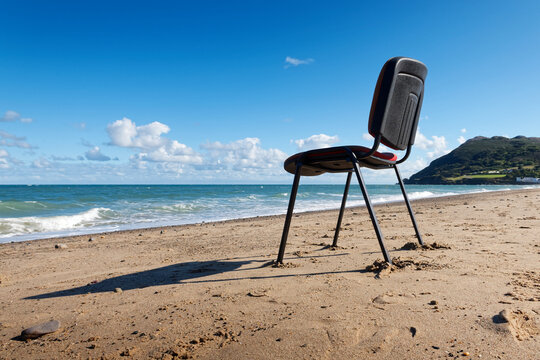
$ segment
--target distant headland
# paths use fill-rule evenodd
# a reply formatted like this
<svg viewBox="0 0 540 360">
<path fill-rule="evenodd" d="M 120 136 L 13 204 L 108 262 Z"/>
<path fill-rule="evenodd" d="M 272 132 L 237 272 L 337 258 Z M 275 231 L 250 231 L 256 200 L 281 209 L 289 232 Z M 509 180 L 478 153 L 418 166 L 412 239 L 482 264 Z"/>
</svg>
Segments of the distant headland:
<svg viewBox="0 0 540 360">
<path fill-rule="evenodd" d="M 540 137 L 532 137 L 518 136 L 511 138 L 496 136 L 490 138 L 478 136 L 467 141 L 451 152 L 435 160 L 426 168 L 404 180 L 406 184 L 525 184 L 533 183 L 540 184 Z"/>
</svg>

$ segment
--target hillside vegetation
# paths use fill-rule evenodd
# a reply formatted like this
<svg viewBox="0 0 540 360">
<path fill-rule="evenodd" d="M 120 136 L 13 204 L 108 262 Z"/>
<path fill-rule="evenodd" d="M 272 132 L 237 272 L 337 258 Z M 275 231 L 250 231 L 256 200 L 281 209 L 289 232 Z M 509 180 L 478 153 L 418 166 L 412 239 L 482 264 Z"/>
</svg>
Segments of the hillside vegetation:
<svg viewBox="0 0 540 360">
<path fill-rule="evenodd" d="M 489 138 L 479 136 L 467 141 L 451 152 L 433 161 L 429 166 L 404 181 L 408 184 L 516 184 L 516 177 L 529 177 L 540 178 L 540 138 L 519 136 L 510 139 L 505 137 L 497 136 Z"/>
</svg>

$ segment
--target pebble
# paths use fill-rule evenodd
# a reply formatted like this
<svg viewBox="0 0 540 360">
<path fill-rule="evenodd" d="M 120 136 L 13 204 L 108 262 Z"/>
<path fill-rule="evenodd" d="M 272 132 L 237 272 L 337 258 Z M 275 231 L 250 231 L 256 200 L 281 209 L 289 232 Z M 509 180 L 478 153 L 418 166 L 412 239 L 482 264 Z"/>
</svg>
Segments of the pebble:
<svg viewBox="0 0 540 360">
<path fill-rule="evenodd" d="M 114 292 L 117 293 L 121 293 L 124 291 L 120 288 L 115 288 Z"/>
<path fill-rule="evenodd" d="M 58 243 L 60 244 L 55 244 L 55 248 L 58 249 L 66 249 L 69 247 L 65 244 L 64 244 Z"/>
<path fill-rule="evenodd" d="M 439 303 L 435 300 L 433 300 L 429 302 L 429 305 L 436 305 Z"/>
<path fill-rule="evenodd" d="M 131 348 L 133 349 L 127 349 L 120 353 L 120 356 L 125 357 L 131 357 L 133 356 L 135 352 L 135 348 Z"/>
<path fill-rule="evenodd" d="M 90 242 L 94 241 L 95 240 L 91 237 L 87 240 Z"/>
<path fill-rule="evenodd" d="M 57 320 L 52 320 L 47 322 L 28 328 L 22 331 L 21 336 L 24 339 L 34 339 L 44 335 L 57 331 L 60 327 L 60 322 Z"/>
</svg>

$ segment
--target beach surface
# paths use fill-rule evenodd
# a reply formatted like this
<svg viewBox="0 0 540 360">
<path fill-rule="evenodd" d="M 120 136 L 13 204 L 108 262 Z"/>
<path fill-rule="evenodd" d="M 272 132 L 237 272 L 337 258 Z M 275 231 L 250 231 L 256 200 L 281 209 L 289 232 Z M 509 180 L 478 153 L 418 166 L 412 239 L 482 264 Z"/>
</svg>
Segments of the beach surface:
<svg viewBox="0 0 540 360">
<path fill-rule="evenodd" d="M 420 200 L 412 203 L 425 243 L 434 245 L 426 249 L 403 245 L 417 241 L 404 203 L 380 205 L 375 208 L 390 254 L 401 267 L 382 269 L 372 265 L 383 258 L 366 207 L 347 209 L 344 216 L 338 249 L 330 247 L 338 211 L 302 213 L 293 218 L 283 267 L 272 267 L 279 245 L 284 219 L 283 215 L 219 222 L 0 244 L 0 359 L 172 359 L 176 358 L 229 359 L 538 359 L 540 346 L 540 189 L 533 189 L 464 195 Z M 59 320 L 60 330 L 31 340 L 22 339 L 20 331 L 50 320 Z"/>
</svg>

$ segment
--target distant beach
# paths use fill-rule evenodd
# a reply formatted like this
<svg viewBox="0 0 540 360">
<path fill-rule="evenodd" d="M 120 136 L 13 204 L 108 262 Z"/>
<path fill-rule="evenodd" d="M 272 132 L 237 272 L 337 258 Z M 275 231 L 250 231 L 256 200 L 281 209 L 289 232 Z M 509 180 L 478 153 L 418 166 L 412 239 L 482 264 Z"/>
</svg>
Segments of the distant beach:
<svg viewBox="0 0 540 360">
<path fill-rule="evenodd" d="M 0 187 L 0 243 L 103 232 L 208 222 L 282 214 L 286 211 L 291 185 L 57 185 L 17 186 L 5 185 Z M 301 185 L 295 211 L 300 212 L 335 209 L 339 208 L 344 185 Z M 535 186 L 437 185 L 408 185 L 407 190 L 411 199 L 417 199 L 473 193 L 530 188 Z M 368 185 L 368 190 L 374 203 L 380 204 L 403 200 L 398 185 Z M 348 200 L 348 207 L 364 205 L 363 198 L 357 186 L 352 185 Z"/>
</svg>

